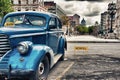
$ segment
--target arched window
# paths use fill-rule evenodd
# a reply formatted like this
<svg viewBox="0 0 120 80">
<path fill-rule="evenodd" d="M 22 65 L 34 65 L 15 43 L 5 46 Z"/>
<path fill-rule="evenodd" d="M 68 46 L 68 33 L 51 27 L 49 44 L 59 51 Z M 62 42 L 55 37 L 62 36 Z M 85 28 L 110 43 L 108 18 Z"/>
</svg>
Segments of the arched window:
<svg viewBox="0 0 120 80">
<path fill-rule="evenodd" d="M 18 0 L 18 4 L 21 4 L 21 0 Z"/>
<path fill-rule="evenodd" d="M 14 3 L 13 0 L 11 0 L 12 5 Z"/>
<path fill-rule="evenodd" d="M 33 4 L 35 4 L 36 0 L 33 0 Z"/>
<path fill-rule="evenodd" d="M 28 0 L 26 0 L 26 4 L 30 3 L 28 1 Z"/>
<path fill-rule="evenodd" d="M 19 8 L 18 11 L 21 11 Z"/>
<path fill-rule="evenodd" d="M 26 9 L 26 11 L 29 11 L 29 9 Z"/>
<path fill-rule="evenodd" d="M 34 8 L 33 11 L 36 11 Z"/>
</svg>

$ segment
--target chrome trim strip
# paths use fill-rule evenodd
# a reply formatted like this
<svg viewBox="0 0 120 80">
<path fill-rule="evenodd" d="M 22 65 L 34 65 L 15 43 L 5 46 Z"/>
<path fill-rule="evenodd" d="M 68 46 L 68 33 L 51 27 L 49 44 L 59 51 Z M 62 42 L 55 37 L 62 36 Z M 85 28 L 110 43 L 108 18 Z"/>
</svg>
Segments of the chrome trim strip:
<svg viewBox="0 0 120 80">
<path fill-rule="evenodd" d="M 11 51 L 13 50 L 11 50 L 7 51 L 1 58 L 0 56 L 0 63 L 2 59 Z"/>
<path fill-rule="evenodd" d="M 38 33 L 32 33 L 26 34 L 14 35 L 10 36 L 10 38 L 23 37 L 33 36 L 38 35 L 42 35 L 47 33 L 45 32 L 40 33 L 42 32 Z"/>
<path fill-rule="evenodd" d="M 33 36 L 38 35 L 42 35 L 48 33 L 55 33 L 64 32 L 62 31 L 46 31 L 46 32 L 34 33 L 25 34 L 15 35 L 10 36 L 10 38 L 23 37 Z"/>
</svg>

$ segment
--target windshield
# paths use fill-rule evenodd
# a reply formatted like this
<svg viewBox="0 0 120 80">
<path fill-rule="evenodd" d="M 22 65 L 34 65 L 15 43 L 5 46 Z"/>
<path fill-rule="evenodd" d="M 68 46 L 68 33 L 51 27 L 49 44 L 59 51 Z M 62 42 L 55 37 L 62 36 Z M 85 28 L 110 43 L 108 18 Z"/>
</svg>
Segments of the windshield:
<svg viewBox="0 0 120 80">
<path fill-rule="evenodd" d="M 15 15 L 17 16 L 13 16 L 7 17 L 7 18 L 4 24 L 5 27 L 17 27 L 15 26 L 19 27 L 17 26 L 27 25 L 31 27 L 31 26 L 34 27 L 38 26 L 41 27 L 46 25 L 46 19 L 44 17 L 32 15 Z"/>
</svg>

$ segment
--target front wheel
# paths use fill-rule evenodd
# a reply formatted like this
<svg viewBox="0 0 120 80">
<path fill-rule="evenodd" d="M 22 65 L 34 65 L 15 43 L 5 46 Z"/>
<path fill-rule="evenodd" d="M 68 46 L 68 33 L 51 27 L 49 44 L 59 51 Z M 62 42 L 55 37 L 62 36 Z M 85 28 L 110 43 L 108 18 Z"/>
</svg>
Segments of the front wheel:
<svg viewBox="0 0 120 80">
<path fill-rule="evenodd" d="M 49 61 L 47 56 L 45 56 L 43 60 L 40 62 L 37 70 L 34 76 L 31 80 L 47 80 L 48 74 L 50 69 L 49 65 Z"/>
</svg>

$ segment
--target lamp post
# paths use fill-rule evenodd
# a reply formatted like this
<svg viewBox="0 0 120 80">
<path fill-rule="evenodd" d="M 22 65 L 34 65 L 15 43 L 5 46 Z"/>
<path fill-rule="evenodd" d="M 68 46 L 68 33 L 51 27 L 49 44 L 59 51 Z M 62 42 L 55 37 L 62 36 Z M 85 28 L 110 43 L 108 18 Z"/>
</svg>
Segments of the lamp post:
<svg viewBox="0 0 120 80">
<path fill-rule="evenodd" d="M 116 4 L 112 2 L 113 3 L 109 3 L 108 6 L 108 14 L 109 14 L 111 19 L 109 20 L 111 20 L 111 24 L 110 31 L 108 32 L 112 33 L 113 31 L 113 27 L 112 29 L 113 23 L 113 19 L 116 13 Z"/>
</svg>

